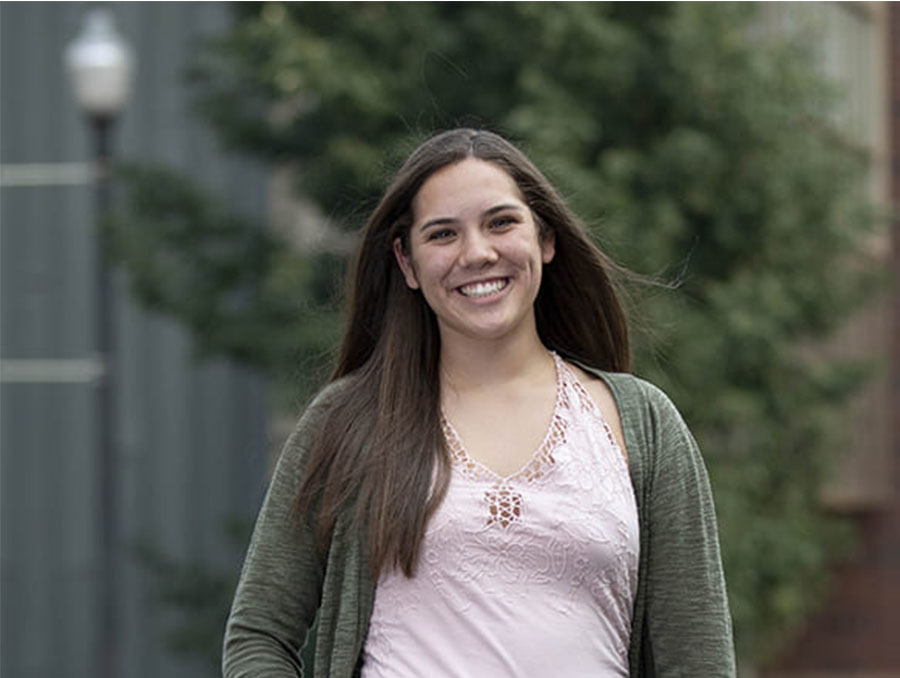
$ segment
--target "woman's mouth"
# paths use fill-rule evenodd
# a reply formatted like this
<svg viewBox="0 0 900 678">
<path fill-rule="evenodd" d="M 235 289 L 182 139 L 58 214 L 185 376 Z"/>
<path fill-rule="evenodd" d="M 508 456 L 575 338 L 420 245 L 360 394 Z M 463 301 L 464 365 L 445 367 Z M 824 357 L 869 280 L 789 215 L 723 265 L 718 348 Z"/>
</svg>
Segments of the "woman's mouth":
<svg viewBox="0 0 900 678">
<path fill-rule="evenodd" d="M 459 292 L 468 298 L 478 298 L 485 297 L 500 291 L 506 287 L 509 282 L 509 278 L 497 278 L 491 280 L 474 282 L 458 287 Z"/>
</svg>

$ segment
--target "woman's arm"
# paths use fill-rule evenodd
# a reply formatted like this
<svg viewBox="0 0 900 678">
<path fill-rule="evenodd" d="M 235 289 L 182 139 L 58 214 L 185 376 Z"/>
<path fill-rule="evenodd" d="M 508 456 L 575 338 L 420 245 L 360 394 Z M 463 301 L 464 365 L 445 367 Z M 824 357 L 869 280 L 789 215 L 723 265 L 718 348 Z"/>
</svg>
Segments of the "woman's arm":
<svg viewBox="0 0 900 678">
<path fill-rule="evenodd" d="M 318 609 L 324 572 L 324 562 L 317 548 L 311 519 L 302 524 L 296 519 L 292 509 L 305 465 L 309 445 L 321 419 L 326 392 L 322 392 L 308 408 L 283 448 L 255 526 L 227 624 L 223 655 L 223 674 L 225 678 L 294 677 L 303 675 L 299 654 Z"/>
<path fill-rule="evenodd" d="M 657 678 L 703 677 L 708 678 L 733 678 L 736 674 L 731 620 L 720 553 L 715 511 L 708 475 L 696 442 L 673 404 L 661 391 L 644 382 L 651 420 L 650 435 L 654 450 L 644 471 L 645 530 L 646 566 L 644 658 Z"/>
</svg>

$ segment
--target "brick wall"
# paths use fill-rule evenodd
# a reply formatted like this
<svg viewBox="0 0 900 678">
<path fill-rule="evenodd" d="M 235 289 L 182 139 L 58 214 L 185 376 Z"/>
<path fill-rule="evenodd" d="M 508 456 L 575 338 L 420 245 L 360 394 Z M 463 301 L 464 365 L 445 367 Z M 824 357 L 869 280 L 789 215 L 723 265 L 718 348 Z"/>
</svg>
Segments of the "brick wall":
<svg viewBox="0 0 900 678">
<path fill-rule="evenodd" d="M 889 509 L 860 518 L 861 532 L 861 558 L 838 569 L 836 575 L 837 583 L 828 602 L 820 612 L 810 620 L 806 628 L 775 665 L 763 674 L 767 678 L 789 678 L 838 676 L 900 678 L 900 503 L 895 498 Z"/>
</svg>

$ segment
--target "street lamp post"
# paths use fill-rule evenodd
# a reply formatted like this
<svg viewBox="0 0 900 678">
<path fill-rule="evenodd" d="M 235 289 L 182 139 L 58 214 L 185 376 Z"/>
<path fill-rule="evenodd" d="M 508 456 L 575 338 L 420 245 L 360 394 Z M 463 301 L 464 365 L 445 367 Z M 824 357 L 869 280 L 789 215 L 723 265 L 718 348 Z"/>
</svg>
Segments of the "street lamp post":
<svg viewBox="0 0 900 678">
<path fill-rule="evenodd" d="M 100 484 L 100 572 L 99 638 L 101 663 L 101 678 L 115 678 L 118 659 L 116 573 L 116 508 L 115 401 L 113 395 L 114 337 L 112 280 L 107 261 L 108 250 L 107 235 L 101 225 L 110 208 L 110 186 L 111 132 L 117 116 L 124 107 L 129 94 L 132 65 L 130 50 L 116 32 L 112 16 L 107 10 L 98 8 L 88 12 L 81 33 L 67 48 L 65 58 L 72 80 L 77 101 L 87 117 L 93 134 L 95 170 L 97 249 L 96 278 L 96 343 L 102 367 L 97 385 L 98 439 L 98 469 Z"/>
</svg>

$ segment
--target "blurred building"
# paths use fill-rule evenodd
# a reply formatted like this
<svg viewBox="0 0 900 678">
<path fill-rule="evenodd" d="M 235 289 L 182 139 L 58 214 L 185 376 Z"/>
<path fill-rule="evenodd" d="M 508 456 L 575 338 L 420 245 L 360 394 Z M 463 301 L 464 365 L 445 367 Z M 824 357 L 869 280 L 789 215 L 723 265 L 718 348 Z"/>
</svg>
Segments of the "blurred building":
<svg viewBox="0 0 900 678">
<path fill-rule="evenodd" d="M 833 587 L 825 605 L 788 644 L 781 656 L 762 674 L 768 678 L 900 678 L 900 434 L 900 234 L 895 216 L 887 233 L 869 244 L 873 257 L 893 273 L 893 289 L 874 302 L 844 327 L 827 352 L 873 359 L 876 372 L 864 392 L 859 395 L 846 422 L 851 442 L 824 494 L 824 501 L 835 511 L 852 518 L 860 528 L 861 540 L 854 556 L 835 570 Z M 857 3 L 774 3 L 766 8 L 767 24 L 774 30 L 793 30 L 802 26 L 817 32 L 822 69 L 841 85 L 843 100 L 836 120 L 848 140 L 866 150 L 870 163 L 869 190 L 886 215 L 895 213 L 900 200 L 900 8 L 894 3 L 865 2 Z"/>
<path fill-rule="evenodd" d="M 100 629 L 100 477 L 97 452 L 95 290 L 95 209 L 90 131 L 76 105 L 63 60 L 65 48 L 80 33 L 88 3 L 4 3 L 0 4 L 0 374 L 0 516 L 1 587 L 0 674 L 5 678 L 82 678 L 100 676 L 106 641 Z M 140 548 L 181 561 L 201 563 L 211 571 L 235 576 L 246 543 L 231 544 L 225 530 L 229 520 L 254 514 L 262 495 L 267 467 L 265 383 L 258 374 L 221 360 L 196 362 L 189 333 L 168 319 L 144 311 L 130 300 L 125 280 L 117 278 L 114 322 L 118 346 L 113 372 L 116 401 L 116 475 L 115 636 L 118 659 L 114 675 L 124 678 L 147 678 L 216 675 L 208 661 L 178 658 L 169 651 L 165 637 L 180 620 L 177 609 L 160 603 L 158 585 Z M 190 114 L 185 72 L 205 35 L 223 32 L 229 25 L 231 9 L 220 3 L 114 3 L 106 5 L 136 56 L 133 95 L 113 134 L 116 157 L 160 162 L 187 173 L 230 201 L 235 210 L 262 219 L 266 210 L 266 175 L 249 163 L 225 159 L 211 135 Z"/>
</svg>

